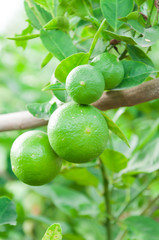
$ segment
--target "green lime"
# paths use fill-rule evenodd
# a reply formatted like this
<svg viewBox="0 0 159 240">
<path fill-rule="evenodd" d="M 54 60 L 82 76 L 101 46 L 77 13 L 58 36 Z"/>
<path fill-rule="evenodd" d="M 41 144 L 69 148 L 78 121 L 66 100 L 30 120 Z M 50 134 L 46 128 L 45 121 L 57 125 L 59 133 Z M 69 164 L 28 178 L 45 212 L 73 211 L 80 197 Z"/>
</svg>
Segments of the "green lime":
<svg viewBox="0 0 159 240">
<path fill-rule="evenodd" d="M 52 149 L 49 143 L 47 134 L 41 131 L 30 131 L 25 133 L 24 133 L 17 138 L 14 142 L 11 149 L 11 159 L 12 169 L 18 179 L 27 184 L 30 185 L 36 186 L 45 184 L 51 181 L 59 172 L 61 167 L 62 161 L 56 154 Z"/>
<path fill-rule="evenodd" d="M 50 143 L 55 152 L 62 158 L 70 162 L 77 163 L 82 163 L 87 162 L 99 156 L 103 152 L 106 147 L 108 136 L 108 129 L 107 124 L 104 118 L 98 109 L 92 106 L 88 105 L 79 105 L 73 102 L 70 102 L 57 109 L 51 116 L 48 126 L 48 135 Z"/>
<path fill-rule="evenodd" d="M 67 77 L 66 82 L 66 89 L 70 97 L 76 102 L 80 104 L 89 104 L 98 100 L 101 96 L 104 90 L 105 86 L 104 78 L 100 72 L 96 70 L 93 66 L 87 65 L 80 65 L 72 70 Z"/>
<path fill-rule="evenodd" d="M 117 58 L 115 55 L 107 53 L 102 53 L 94 58 L 91 63 L 91 65 L 95 67 L 98 71 L 101 71 L 104 77 L 105 81 L 105 89 L 107 90 L 112 89 L 119 85 L 123 79 L 124 75 L 124 69 L 122 64 Z"/>
</svg>

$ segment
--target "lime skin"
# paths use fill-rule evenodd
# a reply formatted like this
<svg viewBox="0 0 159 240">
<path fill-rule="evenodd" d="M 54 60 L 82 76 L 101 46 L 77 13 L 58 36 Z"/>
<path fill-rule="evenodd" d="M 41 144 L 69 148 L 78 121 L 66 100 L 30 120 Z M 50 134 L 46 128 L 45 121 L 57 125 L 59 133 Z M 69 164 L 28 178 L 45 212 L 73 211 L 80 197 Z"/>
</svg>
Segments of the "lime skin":
<svg viewBox="0 0 159 240">
<path fill-rule="evenodd" d="M 87 65 L 82 65 L 78 66 L 71 71 L 67 77 L 66 82 L 66 88 L 67 92 L 72 99 L 76 102 L 80 104 L 89 104 L 94 102 L 98 100 L 101 96 L 103 92 L 105 87 L 105 83 L 103 75 L 97 70 L 93 66 L 86 64 Z"/>
<path fill-rule="evenodd" d="M 99 71 L 103 74 L 105 82 L 105 90 L 107 90 L 112 89 L 116 87 L 120 84 L 124 77 L 124 69 L 122 64 L 121 61 L 119 61 L 115 55 L 107 53 L 102 53 L 94 58 L 91 63 L 92 67 L 93 66 Z"/>
<path fill-rule="evenodd" d="M 14 142 L 11 149 L 11 161 L 12 169 L 17 178 L 28 185 L 37 186 L 45 184 L 51 181 L 59 173 L 62 163 L 62 161 L 52 149 L 49 143 L 47 134 L 41 131 L 35 130 L 36 131 L 31 131 L 24 133 L 17 138 Z"/>
<path fill-rule="evenodd" d="M 92 106 L 88 105 L 79 105 L 73 102 L 65 104 L 59 108 L 51 115 L 48 126 L 48 135 L 50 143 L 55 152 L 62 158 L 70 162 L 77 163 L 82 163 L 90 161 L 96 158 L 103 152 L 106 147 L 106 145 L 108 138 L 108 129 L 107 124 L 104 118 L 98 109 Z"/>
</svg>

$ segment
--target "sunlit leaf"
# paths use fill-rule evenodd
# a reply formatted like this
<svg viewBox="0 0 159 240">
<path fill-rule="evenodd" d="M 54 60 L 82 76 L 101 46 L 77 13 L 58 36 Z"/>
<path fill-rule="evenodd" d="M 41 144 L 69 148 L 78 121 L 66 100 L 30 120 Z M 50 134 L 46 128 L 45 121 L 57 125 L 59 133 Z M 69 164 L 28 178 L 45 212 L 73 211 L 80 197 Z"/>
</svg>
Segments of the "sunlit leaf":
<svg viewBox="0 0 159 240">
<path fill-rule="evenodd" d="M 122 154 L 113 150 L 107 149 L 100 155 L 100 157 L 101 159 L 107 168 L 108 168 L 112 171 L 115 172 L 119 172 L 127 166 L 128 159 Z"/>
<path fill-rule="evenodd" d="M 44 240 L 62 240 L 62 230 L 60 224 L 54 224 L 50 226 L 47 230 L 43 238 L 41 239 Z"/>
<path fill-rule="evenodd" d="M 126 143 L 128 147 L 130 147 L 127 139 L 120 129 L 104 112 L 101 112 L 105 119 L 107 123 L 109 130 L 110 130 L 116 135 L 123 141 Z"/>
<path fill-rule="evenodd" d="M 71 38 L 65 33 L 60 30 L 52 30 L 44 31 L 46 30 L 41 30 L 40 37 L 44 45 L 48 50 L 50 52 L 57 58 L 60 60 L 62 60 L 71 55 L 77 52 L 76 48 L 73 44 Z"/>
</svg>

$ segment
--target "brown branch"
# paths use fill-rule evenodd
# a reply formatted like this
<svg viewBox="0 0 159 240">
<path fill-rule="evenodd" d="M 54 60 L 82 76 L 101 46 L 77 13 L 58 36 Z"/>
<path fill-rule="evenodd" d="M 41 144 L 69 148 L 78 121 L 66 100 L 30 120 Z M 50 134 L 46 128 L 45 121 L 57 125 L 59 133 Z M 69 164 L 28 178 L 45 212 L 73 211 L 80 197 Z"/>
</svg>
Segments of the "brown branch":
<svg viewBox="0 0 159 240">
<path fill-rule="evenodd" d="M 106 110 L 122 107 L 127 106 L 132 106 L 159 98 L 159 78 L 152 80 L 144 83 L 138 86 L 128 89 L 120 91 L 115 91 L 105 92 L 102 96 L 97 102 L 93 103 L 94 106 L 103 111 Z M 33 117 L 29 112 L 25 111 L 21 112 L 20 112 L 5 114 L 1 114 L 0 117 L 0 132 L 13 130 L 26 129 L 35 128 L 40 126 L 47 125 L 47 121 Z"/>
</svg>

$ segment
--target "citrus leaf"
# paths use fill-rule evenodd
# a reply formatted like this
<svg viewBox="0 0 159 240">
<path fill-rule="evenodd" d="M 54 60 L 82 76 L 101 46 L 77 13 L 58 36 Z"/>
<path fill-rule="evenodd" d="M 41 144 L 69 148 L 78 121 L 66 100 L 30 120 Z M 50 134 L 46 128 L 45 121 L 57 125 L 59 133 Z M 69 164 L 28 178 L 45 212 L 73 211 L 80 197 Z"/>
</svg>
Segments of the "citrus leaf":
<svg viewBox="0 0 159 240">
<path fill-rule="evenodd" d="M 122 24 L 118 19 L 119 18 L 127 16 L 132 10 L 133 8 L 133 0 L 126 0 L 128 1 L 122 0 L 110 0 L 104 1 L 106 0 L 100 0 L 101 8 L 103 15 L 106 19 L 107 21 L 113 29 L 117 30 Z"/>
<path fill-rule="evenodd" d="M 127 168 L 122 171 L 122 174 L 129 174 L 131 175 L 141 173 L 150 173 L 155 171 L 159 169 L 159 138 L 157 138 L 152 141 L 144 146 L 145 147 L 139 150 L 129 161 Z"/>
<path fill-rule="evenodd" d="M 113 150 L 107 149 L 100 155 L 101 160 L 103 161 L 104 165 L 112 171 L 117 173 L 121 171 L 122 169 L 126 168 L 128 160 L 124 155 L 119 152 Z"/>
<path fill-rule="evenodd" d="M 27 107 L 28 111 L 34 116 L 38 118 L 42 118 L 43 119 L 48 120 L 51 115 L 57 108 L 57 104 L 55 103 L 45 102 L 47 103 L 36 103 L 28 104 Z"/>
<path fill-rule="evenodd" d="M 62 16 L 58 16 L 60 17 L 56 17 L 49 21 L 44 27 L 46 30 L 60 29 L 66 31 L 70 30 L 69 29 L 69 22 L 67 18 Z"/>
<path fill-rule="evenodd" d="M 61 62 L 57 67 L 55 71 L 55 76 L 59 81 L 64 82 L 66 81 L 67 76 L 71 71 L 71 70 L 80 65 L 87 64 L 89 59 L 89 54 L 85 53 L 76 53 L 78 54 L 74 54 L 68 57 L 62 61 Z"/>
<path fill-rule="evenodd" d="M 131 12 L 130 14 L 125 17 L 118 19 L 121 21 L 125 22 L 129 25 L 136 31 L 139 33 L 142 33 L 143 34 L 145 30 L 145 24 L 143 16 L 140 14 L 138 13 L 140 12 L 134 11 L 136 12 Z"/>
<path fill-rule="evenodd" d="M 43 91 L 51 90 L 55 91 L 62 90 L 60 91 L 65 90 L 67 89 L 64 87 L 65 85 L 61 83 L 54 83 L 56 84 L 51 84 L 47 85 L 44 89 L 43 87 Z"/>
<path fill-rule="evenodd" d="M 62 173 L 63 176 L 67 179 L 74 181 L 80 185 L 89 186 L 95 186 L 95 188 L 98 184 L 98 179 L 85 168 L 73 168 L 71 169 L 65 169 Z"/>
<path fill-rule="evenodd" d="M 15 205 L 9 198 L 5 197 L 0 197 L 0 225 L 5 224 L 16 225 L 16 220 L 17 216 L 16 211 L 16 207 Z"/>
<path fill-rule="evenodd" d="M 39 30 L 39 28 L 40 30 L 42 26 L 41 25 L 39 21 L 35 15 L 33 11 L 34 10 L 30 8 L 32 7 L 29 7 L 28 3 L 25 1 L 24 0 L 24 5 L 26 13 L 28 17 L 31 22 L 31 23 L 35 28 Z"/>
<path fill-rule="evenodd" d="M 61 61 L 62 60 L 71 55 L 77 52 L 76 48 L 73 44 L 71 38 L 65 33 L 60 30 L 52 30 L 44 31 L 46 30 L 41 30 L 40 35 L 41 40 L 44 45 L 48 50 L 50 52 L 57 58 Z"/>
<path fill-rule="evenodd" d="M 48 228 L 43 238 L 41 239 L 44 240 L 62 240 L 62 230 L 60 224 L 54 224 L 49 227 Z"/>
<path fill-rule="evenodd" d="M 43 68 L 50 62 L 53 57 L 53 54 L 52 53 L 48 53 L 44 59 L 43 60 L 41 64 L 41 68 Z"/>
<path fill-rule="evenodd" d="M 129 45 L 127 46 L 128 52 L 129 54 L 132 59 L 132 60 L 137 61 L 139 61 L 145 63 L 145 64 L 150 66 L 153 67 L 154 67 L 154 65 L 151 59 L 147 56 L 145 52 L 138 47 L 137 46 Z"/>
<path fill-rule="evenodd" d="M 123 89 L 133 87 L 138 85 L 142 83 L 151 73 L 155 72 L 153 67 L 150 66 L 143 63 L 144 62 L 133 61 L 123 60 L 122 62 L 124 69 L 124 79 L 122 81 L 115 89 Z"/>
<path fill-rule="evenodd" d="M 41 6 L 43 8 L 47 11 L 51 13 L 53 12 L 54 4 L 54 0 L 34 0 L 34 2 Z"/>
<path fill-rule="evenodd" d="M 158 240 L 159 232 L 159 223 L 155 221 L 151 218 L 146 216 L 133 216 L 129 217 L 124 220 L 124 225 L 125 223 L 127 227 L 129 232 L 131 232 L 131 236 L 133 236 L 138 239 L 151 240 Z"/>
<path fill-rule="evenodd" d="M 91 216 L 96 217 L 99 213 L 99 208 L 95 202 L 79 191 L 69 188 L 65 186 L 62 186 L 58 184 L 54 184 L 54 185 L 38 187 L 33 187 L 32 189 L 39 193 L 41 195 L 47 197 L 52 200 L 52 201 L 56 207 L 66 214 L 72 217 L 83 216 Z"/>
<path fill-rule="evenodd" d="M 115 134 L 123 141 L 126 143 L 128 147 L 130 147 L 127 139 L 123 133 L 117 125 L 103 112 L 101 110 L 101 112 L 105 119 L 107 123 L 109 129 Z"/>
<path fill-rule="evenodd" d="M 64 102 L 64 103 L 68 101 L 68 95 L 66 89 L 65 91 L 66 86 L 65 88 L 65 83 L 61 83 L 56 79 L 54 73 L 51 80 L 51 84 L 52 86 L 53 84 L 53 89 L 52 90 L 55 97 L 62 102 Z M 52 88 L 51 86 L 50 87 Z"/>
<path fill-rule="evenodd" d="M 133 37 L 128 36 L 124 35 L 122 35 L 106 30 L 102 31 L 108 36 L 111 38 L 109 39 L 114 39 L 125 42 L 132 45 L 136 45 L 137 44 L 135 40 L 134 41 Z"/>
<path fill-rule="evenodd" d="M 10 40 L 23 41 L 32 39 L 36 38 L 40 36 L 40 34 L 30 34 L 26 35 L 20 36 L 8 38 Z"/>
</svg>

